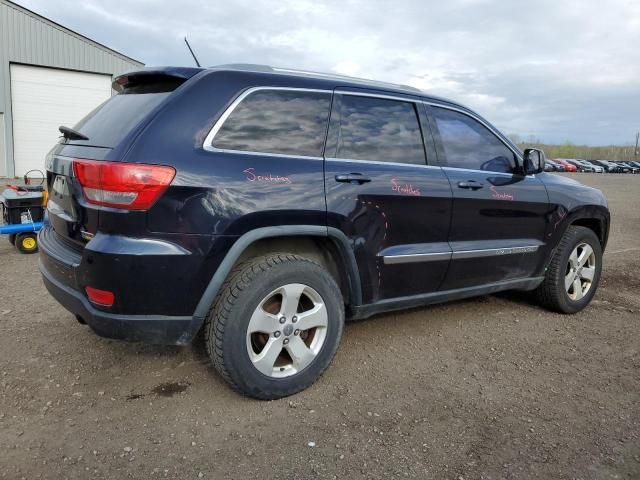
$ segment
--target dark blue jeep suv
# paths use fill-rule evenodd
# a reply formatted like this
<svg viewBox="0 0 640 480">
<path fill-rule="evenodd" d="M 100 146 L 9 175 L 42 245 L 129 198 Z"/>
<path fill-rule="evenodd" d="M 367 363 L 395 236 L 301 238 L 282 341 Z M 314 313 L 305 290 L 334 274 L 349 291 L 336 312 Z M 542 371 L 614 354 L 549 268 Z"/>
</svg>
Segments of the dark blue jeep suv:
<svg viewBox="0 0 640 480">
<path fill-rule="evenodd" d="M 202 331 L 214 366 L 235 390 L 265 400 L 293 394 L 312 384 L 329 364 L 340 342 L 345 319 L 361 319 L 377 313 L 513 289 L 534 291 L 542 305 L 565 314 L 582 310 L 592 299 L 599 281 L 610 218 L 605 198 L 599 191 L 563 177 L 543 172 L 544 154 L 536 148 L 522 152 L 488 122 L 465 106 L 406 87 L 337 76 L 256 66 L 231 65 L 213 68 L 149 68 L 118 76 L 112 86 L 119 93 L 95 109 L 74 128 L 60 127 L 63 136 L 47 157 L 48 223 L 39 234 L 41 271 L 48 291 L 82 322 L 104 337 L 163 344 L 187 345 Z"/>
</svg>

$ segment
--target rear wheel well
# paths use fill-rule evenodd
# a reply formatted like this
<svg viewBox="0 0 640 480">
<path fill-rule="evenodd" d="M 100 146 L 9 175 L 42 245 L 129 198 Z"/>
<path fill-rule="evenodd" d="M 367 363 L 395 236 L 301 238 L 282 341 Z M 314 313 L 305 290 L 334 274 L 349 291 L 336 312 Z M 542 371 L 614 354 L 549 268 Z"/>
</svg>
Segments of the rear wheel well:
<svg viewBox="0 0 640 480">
<path fill-rule="evenodd" d="M 264 238 L 254 242 L 246 248 L 238 259 L 236 264 L 247 260 L 251 258 L 277 252 L 283 252 L 295 254 L 312 259 L 324 267 L 332 276 L 340 288 L 345 305 L 349 305 L 352 299 L 350 290 L 349 273 L 345 268 L 339 266 L 344 264 L 341 253 L 336 245 L 330 238 L 317 236 L 285 236 Z"/>
<path fill-rule="evenodd" d="M 580 226 L 588 228 L 594 232 L 598 238 L 602 247 L 604 248 L 605 236 L 604 226 L 602 221 L 596 218 L 581 218 L 572 222 L 572 225 L 576 226 Z"/>
</svg>

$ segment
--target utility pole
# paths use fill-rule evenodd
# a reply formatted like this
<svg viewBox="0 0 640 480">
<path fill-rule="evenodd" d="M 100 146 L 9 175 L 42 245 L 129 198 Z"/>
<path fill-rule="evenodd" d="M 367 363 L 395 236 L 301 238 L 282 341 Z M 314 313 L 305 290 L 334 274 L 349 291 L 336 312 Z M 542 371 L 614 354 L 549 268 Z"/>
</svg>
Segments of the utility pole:
<svg viewBox="0 0 640 480">
<path fill-rule="evenodd" d="M 636 137 L 634 153 L 634 160 L 638 161 L 638 156 L 640 155 L 639 146 L 640 132 L 637 132 Z"/>
</svg>

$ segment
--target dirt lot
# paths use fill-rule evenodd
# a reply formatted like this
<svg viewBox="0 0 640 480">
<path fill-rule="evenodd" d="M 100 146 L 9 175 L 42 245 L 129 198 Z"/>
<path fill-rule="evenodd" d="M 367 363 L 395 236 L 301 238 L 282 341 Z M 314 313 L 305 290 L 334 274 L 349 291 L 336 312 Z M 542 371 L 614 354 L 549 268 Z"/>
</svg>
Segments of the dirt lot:
<svg viewBox="0 0 640 480">
<path fill-rule="evenodd" d="M 573 175 L 605 191 L 614 217 L 601 286 L 592 305 L 579 315 L 563 316 L 543 311 L 519 294 L 504 294 L 383 316 L 348 325 L 335 361 L 318 383 L 305 392 L 281 401 L 263 402 L 243 398 L 229 390 L 212 369 L 201 345 L 187 348 L 161 348 L 98 339 L 46 294 L 37 271 L 37 256 L 18 255 L 5 239 L 0 240 L 0 478 L 216 478 L 428 478 L 461 479 L 541 478 L 592 479 L 640 478 L 640 177 L 628 175 Z"/>
</svg>

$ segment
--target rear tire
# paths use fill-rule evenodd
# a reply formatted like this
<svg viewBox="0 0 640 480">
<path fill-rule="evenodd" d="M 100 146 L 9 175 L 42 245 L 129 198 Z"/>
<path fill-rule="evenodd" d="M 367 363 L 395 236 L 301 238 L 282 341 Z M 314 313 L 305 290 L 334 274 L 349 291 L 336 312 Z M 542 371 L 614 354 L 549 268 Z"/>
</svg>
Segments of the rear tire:
<svg viewBox="0 0 640 480">
<path fill-rule="evenodd" d="M 247 260 L 235 267 L 220 291 L 204 327 L 206 348 L 214 366 L 221 376 L 238 392 L 259 399 L 277 399 L 297 393 L 314 383 L 321 375 L 334 357 L 342 335 L 344 323 L 344 305 L 340 290 L 334 279 L 322 266 L 307 258 L 287 253 L 276 253 Z"/>
<path fill-rule="evenodd" d="M 10 234 L 8 237 L 10 244 L 15 246 L 15 244 L 16 234 Z"/>
<path fill-rule="evenodd" d="M 539 303 L 551 310 L 566 314 L 579 312 L 589 304 L 595 294 L 601 274 L 602 266 L 602 249 L 598 238 L 593 231 L 585 227 L 569 226 L 557 248 L 546 272 L 544 281 L 535 292 Z"/>
<path fill-rule="evenodd" d="M 36 253 L 38 250 L 37 239 L 37 235 L 34 233 L 21 233 L 16 235 L 14 247 L 21 253 L 28 254 Z"/>
</svg>

